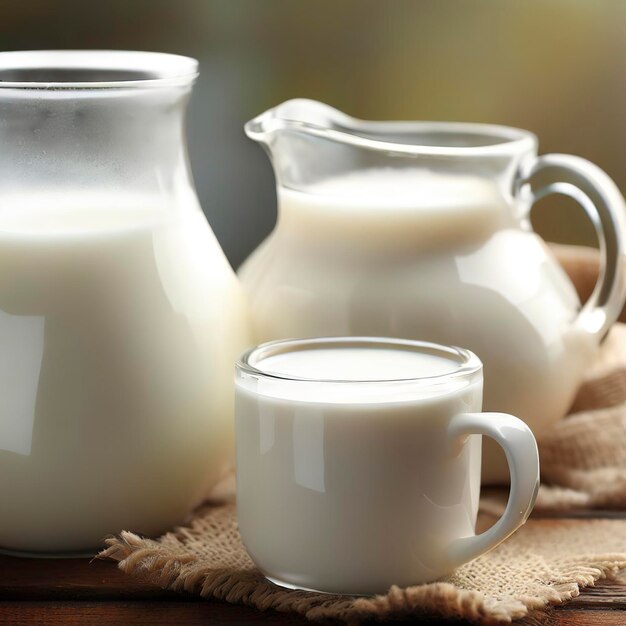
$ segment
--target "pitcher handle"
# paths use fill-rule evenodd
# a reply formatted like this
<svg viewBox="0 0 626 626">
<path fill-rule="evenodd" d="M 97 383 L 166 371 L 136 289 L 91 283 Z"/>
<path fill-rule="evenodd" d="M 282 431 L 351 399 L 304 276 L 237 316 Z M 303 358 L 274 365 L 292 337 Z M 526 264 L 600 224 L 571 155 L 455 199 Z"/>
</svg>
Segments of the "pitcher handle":
<svg viewBox="0 0 626 626">
<path fill-rule="evenodd" d="M 447 435 L 451 446 L 457 446 L 459 439 L 474 434 L 479 434 L 491 437 L 504 449 L 509 467 L 511 481 L 509 498 L 504 513 L 492 527 L 480 534 L 458 538 L 448 547 L 448 554 L 451 564 L 455 567 L 467 562 L 494 548 L 524 524 L 531 512 L 537 496 L 539 484 L 539 457 L 536 441 L 529 427 L 520 419 L 508 414 L 500 413 L 464 413 L 454 416 L 448 425 Z"/>
<path fill-rule="evenodd" d="M 594 225 L 600 246 L 601 260 L 599 278 L 592 294 L 579 313 L 576 324 L 600 342 L 619 316 L 626 298 L 625 261 L 626 215 L 626 204 L 618 188 L 609 176 L 596 165 L 580 157 L 562 154 L 549 154 L 534 158 L 524 163 L 521 169 L 518 185 L 522 192 L 529 190 L 532 204 L 552 193 L 562 194 L 572 198 L 582 206 Z"/>
</svg>

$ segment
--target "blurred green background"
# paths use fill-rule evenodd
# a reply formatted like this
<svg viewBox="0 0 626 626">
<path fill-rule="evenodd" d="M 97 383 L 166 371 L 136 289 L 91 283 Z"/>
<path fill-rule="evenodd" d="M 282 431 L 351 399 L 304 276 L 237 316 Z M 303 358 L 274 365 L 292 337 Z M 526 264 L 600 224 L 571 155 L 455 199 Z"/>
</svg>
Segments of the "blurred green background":
<svg viewBox="0 0 626 626">
<path fill-rule="evenodd" d="M 421 119 L 493 122 L 528 128 L 540 137 L 540 152 L 570 152 L 597 162 L 626 190 L 626 0 L 85 0 L 0 0 L 0 49 L 105 48 L 157 50 L 194 56 L 200 60 L 201 74 L 190 108 L 189 141 L 193 170 L 203 208 L 231 262 L 237 266 L 273 227 L 276 214 L 274 184 L 271 168 L 261 149 L 243 136 L 242 126 L 249 118 L 292 96 L 320 99 L 358 117 L 377 119 Z M 533 224 L 542 235 L 554 241 L 594 244 L 595 235 L 581 209 L 571 201 L 551 197 L 540 202 L 533 212 Z"/>
</svg>

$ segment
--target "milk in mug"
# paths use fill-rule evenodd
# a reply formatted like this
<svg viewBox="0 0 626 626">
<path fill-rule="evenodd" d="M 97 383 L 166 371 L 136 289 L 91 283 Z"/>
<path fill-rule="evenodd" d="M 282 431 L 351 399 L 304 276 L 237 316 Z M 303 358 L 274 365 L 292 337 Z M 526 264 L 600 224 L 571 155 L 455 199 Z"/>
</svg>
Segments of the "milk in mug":
<svg viewBox="0 0 626 626">
<path fill-rule="evenodd" d="M 528 427 L 512 415 L 481 413 L 482 365 L 476 355 L 461 349 L 396 339 L 343 337 L 271 342 L 245 353 L 236 368 L 237 512 L 240 534 L 251 558 L 268 579 L 282 586 L 335 593 L 366 594 L 385 593 L 393 583 L 403 587 L 436 579 L 500 543 L 525 521 L 534 501 L 539 475 L 537 445 Z M 481 433 L 496 438 L 511 460 L 513 487 L 507 510 L 489 533 L 474 534 L 480 490 Z"/>
</svg>

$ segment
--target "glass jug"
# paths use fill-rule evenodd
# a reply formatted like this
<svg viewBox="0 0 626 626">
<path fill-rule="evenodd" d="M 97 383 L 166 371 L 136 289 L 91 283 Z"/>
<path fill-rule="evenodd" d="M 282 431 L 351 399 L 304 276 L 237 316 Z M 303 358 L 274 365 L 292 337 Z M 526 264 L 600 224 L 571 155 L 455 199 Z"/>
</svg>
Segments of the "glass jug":
<svg viewBox="0 0 626 626">
<path fill-rule="evenodd" d="M 201 211 L 191 179 L 184 136 L 185 109 L 198 68 L 195 59 L 156 53 L 87 51 L 0 53 L 0 464 L 0 549 L 55 554 L 96 549 L 106 535 L 128 529 L 154 536 L 180 522 L 232 459 L 232 364 L 248 342 L 247 322 L 238 283 Z"/>
<path fill-rule="evenodd" d="M 327 106 L 310 100 L 290 100 L 247 123 L 245 132 L 269 152 L 277 179 L 279 214 L 276 228 L 240 269 L 240 277 L 250 301 L 255 342 L 284 338 L 335 335 L 389 336 L 456 345 L 473 350 L 485 364 L 485 410 L 513 413 L 524 419 L 538 437 L 567 411 L 587 363 L 621 309 L 625 298 L 624 261 L 625 207 L 621 193 L 603 171 L 579 157 L 555 154 L 537 157 L 537 139 L 531 132 L 494 125 L 422 122 L 373 122 L 357 120 Z M 534 201 L 548 193 L 570 194 L 589 212 L 597 228 L 603 259 L 600 281 L 590 299 L 582 309 L 572 284 L 530 225 L 529 212 Z M 490 483 L 508 480 L 506 465 L 494 446 L 485 441 L 484 479 Z"/>
</svg>

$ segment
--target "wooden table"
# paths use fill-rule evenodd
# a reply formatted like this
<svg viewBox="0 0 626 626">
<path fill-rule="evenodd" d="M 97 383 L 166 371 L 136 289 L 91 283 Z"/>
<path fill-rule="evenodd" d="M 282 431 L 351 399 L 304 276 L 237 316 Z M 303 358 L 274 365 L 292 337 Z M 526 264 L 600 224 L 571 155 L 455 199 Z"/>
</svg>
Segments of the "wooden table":
<svg viewBox="0 0 626 626">
<path fill-rule="evenodd" d="M 15 626 L 38 624 L 70 625 L 81 624 L 104 626 L 113 624 L 138 625 L 182 624 L 192 626 L 199 624 L 223 625 L 264 624 L 311 625 L 304 618 L 270 611 L 261 613 L 251 608 L 204 600 L 197 597 L 165 591 L 155 586 L 137 581 L 119 571 L 115 563 L 88 559 L 53 560 L 49 559 L 28 559 L 0 556 L 0 623 Z M 528 626 L 626 626 L 626 577 L 616 581 L 600 581 L 596 587 L 583 590 L 580 596 L 561 607 L 553 607 L 533 615 L 517 624 Z M 463 622 L 446 622 L 439 620 L 412 620 L 424 626 L 443 625 L 462 626 Z M 578 514 L 577 517 L 626 517 L 626 513 L 606 513 Z"/>
</svg>

